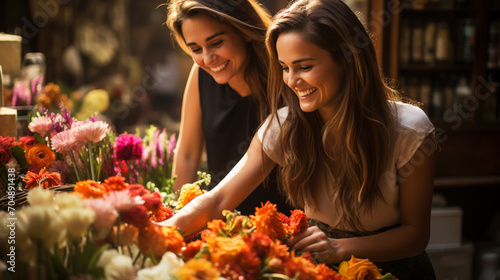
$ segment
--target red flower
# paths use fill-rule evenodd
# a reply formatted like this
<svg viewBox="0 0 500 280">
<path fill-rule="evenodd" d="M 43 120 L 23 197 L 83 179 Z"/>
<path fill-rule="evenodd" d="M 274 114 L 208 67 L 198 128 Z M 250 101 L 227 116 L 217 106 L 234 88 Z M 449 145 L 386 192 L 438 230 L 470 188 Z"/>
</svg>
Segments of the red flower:
<svg viewBox="0 0 500 280">
<path fill-rule="evenodd" d="M 150 217 L 149 213 L 147 209 L 144 205 L 137 205 L 126 211 L 122 212 L 122 216 L 124 221 L 135 226 L 139 228 L 141 228 L 147 225 L 150 221 Z"/>
<path fill-rule="evenodd" d="M 187 245 L 184 251 L 183 252 L 183 256 L 185 261 L 189 261 L 188 260 L 193 258 L 198 254 L 201 249 L 201 248 L 204 243 L 202 240 L 196 240 L 187 244 Z M 208 259 L 208 256 L 204 256 L 207 257 Z"/>
<path fill-rule="evenodd" d="M 4 137 L 0 136 L 0 147 L 2 147 L 7 150 L 8 149 L 9 151 L 12 146 L 12 144 L 15 140 L 15 138 L 14 137 L 8 136 Z"/>
<path fill-rule="evenodd" d="M 36 139 L 32 136 L 24 136 L 19 138 L 19 141 L 23 143 L 25 148 L 28 149 L 36 145 L 37 143 Z"/>
<path fill-rule="evenodd" d="M 134 160 L 141 159 L 143 150 L 142 144 L 142 140 L 140 137 L 125 133 L 118 136 L 115 143 L 115 158 L 119 160 Z"/>
<path fill-rule="evenodd" d="M 131 184 L 128 186 L 128 190 L 131 197 L 139 196 L 143 197 L 142 196 L 150 193 L 150 191 L 146 189 L 145 188 L 143 185 L 137 184 Z"/>
<path fill-rule="evenodd" d="M 109 193 L 109 191 L 118 191 L 122 190 L 127 189 L 129 185 L 125 182 L 125 178 L 120 176 L 112 176 L 104 180 L 104 183 L 102 183 L 103 187 L 107 189 Z"/>
<path fill-rule="evenodd" d="M 153 221 L 158 223 L 163 221 L 167 220 L 173 216 L 173 210 L 169 207 L 162 204 L 161 204 L 159 209 L 158 210 L 158 211 L 152 213 L 151 217 Z"/>
<path fill-rule="evenodd" d="M 47 189 L 54 186 L 62 185 L 61 178 L 60 174 L 55 172 L 53 173 L 47 172 L 43 167 L 39 172 L 38 174 L 34 173 L 35 172 L 28 171 L 28 172 L 23 180 L 26 184 L 25 188 L 30 190 L 40 185 L 42 188 Z"/>
<path fill-rule="evenodd" d="M 2 147 L 0 147 L 0 164 L 7 163 L 12 157 L 11 151 L 9 147 L 9 149 L 5 149 Z"/>
<path fill-rule="evenodd" d="M 289 223 L 292 235 L 296 235 L 304 231 L 309 227 L 307 219 L 307 217 L 303 211 L 298 209 L 292 211 L 290 218 L 290 223 Z"/>
<path fill-rule="evenodd" d="M 152 192 L 154 193 L 145 194 L 140 197 L 145 201 L 144 206 L 150 211 L 151 211 L 155 212 L 159 210 L 161 205 L 162 205 L 161 198 L 161 196 L 159 192 Z"/>
</svg>

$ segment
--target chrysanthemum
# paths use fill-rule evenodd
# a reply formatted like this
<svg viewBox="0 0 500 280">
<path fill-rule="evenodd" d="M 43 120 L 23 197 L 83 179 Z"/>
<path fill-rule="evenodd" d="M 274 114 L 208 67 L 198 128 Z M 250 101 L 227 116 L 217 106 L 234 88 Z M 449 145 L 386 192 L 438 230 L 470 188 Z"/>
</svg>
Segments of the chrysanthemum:
<svg viewBox="0 0 500 280">
<path fill-rule="evenodd" d="M 207 260 L 203 259 L 192 259 L 187 262 L 177 271 L 173 274 L 180 280 L 202 279 L 209 280 L 218 280 L 220 276 L 220 272 L 212 265 L 212 263 Z"/>
<path fill-rule="evenodd" d="M 141 159 L 143 151 L 142 140 L 140 137 L 133 135 L 124 133 L 118 136 L 115 143 L 115 155 L 116 159 L 121 160 L 134 160 Z"/>
<path fill-rule="evenodd" d="M 151 216 L 151 217 L 153 221 L 158 223 L 166 220 L 172 217 L 173 215 L 173 210 L 168 206 L 164 206 L 162 203 L 160 207 L 158 210 L 158 211 L 152 213 Z"/>
<path fill-rule="evenodd" d="M 102 185 L 108 192 L 111 191 L 118 191 L 127 189 L 129 185 L 125 182 L 125 178 L 121 176 L 111 176 L 104 180 L 104 184 L 103 182 Z"/>
<path fill-rule="evenodd" d="M 150 226 L 146 227 L 140 229 L 139 234 L 138 243 L 140 251 L 146 256 L 150 256 L 150 254 L 154 254 L 157 259 L 161 257 L 167 250 L 177 254 L 179 254 L 185 245 L 184 239 L 181 234 L 177 231 L 175 226 L 173 227 L 159 226 L 154 224 L 150 224 Z"/>
<path fill-rule="evenodd" d="M 52 150 L 53 148 L 56 152 L 63 153 L 67 153 L 65 152 L 76 150 L 80 148 L 82 144 L 76 141 L 72 131 L 70 130 L 67 130 L 60 132 L 55 135 L 51 138 Z"/>
<path fill-rule="evenodd" d="M 309 260 L 310 254 L 306 253 L 298 257 L 294 256 L 294 254 L 292 251 L 292 257 L 288 261 L 283 264 L 286 276 L 293 277 L 298 276 L 299 279 L 310 280 L 316 280 L 317 273 L 314 264 Z M 362 277 L 358 279 L 363 279 Z"/>
<path fill-rule="evenodd" d="M 196 184 L 185 184 L 181 189 L 178 202 L 178 207 L 181 208 L 188 204 L 191 201 L 198 196 L 204 194 L 205 192 L 206 191 L 200 189 L 200 187 Z"/>
<path fill-rule="evenodd" d="M 317 280 L 344 280 L 344 278 L 335 271 L 329 267 L 325 264 L 323 263 L 321 263 L 316 266 Z"/>
<path fill-rule="evenodd" d="M 81 181 L 76 183 L 74 188 L 74 192 L 79 194 L 84 198 L 100 198 L 109 192 L 103 187 L 103 186 L 96 182 L 92 180 L 84 180 L 86 181 Z"/>
<path fill-rule="evenodd" d="M 109 125 L 102 121 L 97 121 L 93 122 L 88 122 L 74 128 L 72 127 L 71 131 L 73 132 L 76 140 L 83 143 L 91 142 L 96 143 L 100 142 L 106 135 Z"/>
<path fill-rule="evenodd" d="M 289 227 L 290 225 L 291 233 L 292 235 L 296 235 L 304 231 L 309 227 L 308 224 L 307 217 L 303 211 L 299 209 L 297 209 L 292 211 L 290 218 Z"/>
<path fill-rule="evenodd" d="M 26 183 L 25 188 L 30 190 L 40 185 L 43 189 L 47 189 L 54 186 L 62 185 L 61 178 L 60 174 L 55 172 L 54 173 L 48 172 L 43 167 L 38 174 L 30 171 L 28 171 L 23 181 Z"/>
<path fill-rule="evenodd" d="M 277 210 L 276 205 L 271 203 L 267 200 L 266 204 L 261 207 L 256 209 L 255 215 L 250 215 L 252 221 L 256 229 L 256 232 L 259 232 L 268 235 L 271 239 L 283 241 L 286 236 L 285 227 L 284 227 Z"/>
<path fill-rule="evenodd" d="M 28 127 L 30 131 L 40 134 L 43 137 L 45 137 L 47 133 L 51 128 L 52 122 L 49 116 L 39 116 L 34 118 L 33 118 L 31 122 L 29 123 Z"/>
</svg>

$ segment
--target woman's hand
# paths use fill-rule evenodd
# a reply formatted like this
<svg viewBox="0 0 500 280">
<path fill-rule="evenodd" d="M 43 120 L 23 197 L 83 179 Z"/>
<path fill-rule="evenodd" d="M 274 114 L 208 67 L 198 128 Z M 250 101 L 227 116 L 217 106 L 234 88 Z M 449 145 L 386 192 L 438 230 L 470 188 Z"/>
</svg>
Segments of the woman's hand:
<svg viewBox="0 0 500 280">
<path fill-rule="evenodd" d="M 345 259 L 343 256 L 340 239 L 331 239 L 327 237 L 327 235 L 316 226 L 312 226 L 307 229 L 301 233 L 291 238 L 287 243 L 290 248 L 298 252 L 310 252 L 313 257 L 317 260 L 326 263 L 339 263 Z"/>
</svg>

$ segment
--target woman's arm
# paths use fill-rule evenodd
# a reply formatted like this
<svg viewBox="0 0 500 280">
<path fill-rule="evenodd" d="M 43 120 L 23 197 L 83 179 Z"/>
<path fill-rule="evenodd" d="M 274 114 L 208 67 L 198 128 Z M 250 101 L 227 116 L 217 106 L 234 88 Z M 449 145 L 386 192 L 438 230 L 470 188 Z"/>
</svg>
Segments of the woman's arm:
<svg viewBox="0 0 500 280">
<path fill-rule="evenodd" d="M 186 235 L 192 234 L 206 227 L 207 222 L 217 218 L 222 218 L 222 210 L 232 210 L 240 204 L 267 176 L 276 164 L 269 159 L 262 151 L 262 145 L 256 134 L 255 135 L 248 150 L 244 156 L 225 178 L 212 190 L 203 195 L 199 196 L 189 203 L 180 211 L 168 220 L 159 224 L 168 226 L 175 225 Z"/>
<path fill-rule="evenodd" d="M 360 258 L 367 258 L 375 262 L 394 260 L 414 256 L 424 251 L 428 243 L 430 232 L 430 215 L 433 191 L 434 165 L 434 157 L 435 143 L 432 136 L 428 136 L 409 162 L 398 171 L 400 176 L 400 193 L 401 225 L 385 232 L 365 237 L 340 239 L 329 239 L 318 227 L 311 227 L 291 240 L 288 245 L 297 250 L 313 252 L 314 255 L 328 263 L 336 263 L 349 259 L 351 255 Z"/>
<path fill-rule="evenodd" d="M 172 171 L 172 176 L 177 176 L 173 186 L 173 190 L 177 191 L 186 183 L 194 182 L 198 179 L 197 172 L 199 168 L 204 145 L 204 137 L 202 129 L 202 124 L 201 109 L 199 95 L 198 75 L 199 67 L 194 63 L 188 78 L 184 94 L 182 108 L 180 129 Z"/>
</svg>

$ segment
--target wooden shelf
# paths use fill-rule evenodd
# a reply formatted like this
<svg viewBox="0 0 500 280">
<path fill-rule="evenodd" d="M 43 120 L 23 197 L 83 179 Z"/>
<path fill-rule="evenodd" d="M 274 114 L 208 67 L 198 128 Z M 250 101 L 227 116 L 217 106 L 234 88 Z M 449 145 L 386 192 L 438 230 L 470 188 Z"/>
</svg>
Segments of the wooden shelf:
<svg viewBox="0 0 500 280">
<path fill-rule="evenodd" d="M 473 69 L 473 65 L 471 64 L 435 64 L 431 65 L 423 64 L 410 64 L 406 65 L 401 65 L 400 67 L 400 71 L 405 72 L 415 71 L 438 72 L 443 72 L 441 71 L 450 72 L 461 72 L 472 71 Z"/>
<path fill-rule="evenodd" d="M 500 175 L 498 176 L 489 176 L 467 177 L 442 177 L 434 179 L 434 184 L 436 188 L 462 187 L 474 187 L 485 186 L 500 185 Z"/>
</svg>

